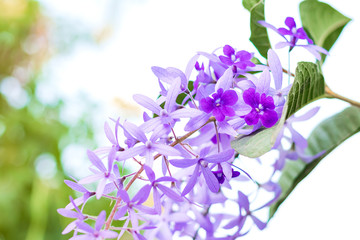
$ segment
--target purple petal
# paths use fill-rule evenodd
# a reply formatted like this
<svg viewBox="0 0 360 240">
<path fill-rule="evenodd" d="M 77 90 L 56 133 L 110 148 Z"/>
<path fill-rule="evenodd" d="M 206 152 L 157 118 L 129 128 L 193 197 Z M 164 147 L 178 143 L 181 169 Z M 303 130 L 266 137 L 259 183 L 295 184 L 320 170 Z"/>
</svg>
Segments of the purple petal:
<svg viewBox="0 0 360 240">
<path fill-rule="evenodd" d="M 289 120 L 292 122 L 304 121 L 309 119 L 311 118 L 319 111 L 320 107 L 315 107 L 304 114 L 300 116 L 293 116 L 288 119 L 287 122 L 289 122 Z"/>
<path fill-rule="evenodd" d="M 131 202 L 130 201 L 130 200 L 129 196 L 127 192 L 121 189 L 118 191 L 118 196 L 120 196 L 123 201 L 127 203 Z"/>
<path fill-rule="evenodd" d="M 61 215 L 68 218 L 78 218 L 80 214 L 74 211 L 63 208 L 59 209 L 57 209 L 57 212 Z"/>
<path fill-rule="evenodd" d="M 197 117 L 192 118 L 186 125 L 184 129 L 186 131 L 191 131 L 201 127 L 203 125 L 207 122 L 210 116 L 210 114 L 205 114 L 205 113 Z"/>
<path fill-rule="evenodd" d="M 145 165 L 143 166 L 147 176 L 150 182 L 153 183 L 155 180 L 155 174 L 153 170 L 149 167 Z"/>
<path fill-rule="evenodd" d="M 158 184 L 157 187 L 158 188 L 167 196 L 172 199 L 178 202 L 179 202 L 183 201 L 182 197 L 177 193 L 173 190 L 161 184 Z"/>
<path fill-rule="evenodd" d="M 274 50 L 270 49 L 269 48 L 268 55 L 268 61 L 275 84 L 275 88 L 278 90 L 281 89 L 283 80 L 283 72 L 280 60 Z"/>
<path fill-rule="evenodd" d="M 203 159 L 206 160 L 207 162 L 214 163 L 218 163 L 227 161 L 231 159 L 234 155 L 234 151 L 233 149 L 229 149 L 231 150 L 224 151 L 217 154 L 206 157 Z"/>
<path fill-rule="evenodd" d="M 147 142 L 147 139 L 144 132 L 137 126 L 134 124 L 129 122 L 125 122 L 124 125 L 124 129 L 125 129 L 137 139 L 142 142 L 145 143 Z"/>
<path fill-rule="evenodd" d="M 249 216 L 252 218 L 252 219 L 255 225 L 261 230 L 263 230 L 266 226 L 267 224 L 259 220 L 259 219 L 252 215 Z"/>
<path fill-rule="evenodd" d="M 238 191 L 238 204 L 248 212 L 249 210 L 249 202 L 248 198 L 245 194 L 240 191 Z"/>
<path fill-rule="evenodd" d="M 93 233 L 94 231 L 94 230 L 91 226 L 86 223 L 82 222 L 77 222 L 76 224 L 78 228 L 84 231 L 89 233 Z"/>
<path fill-rule="evenodd" d="M 226 116 L 232 117 L 236 115 L 234 109 L 231 107 L 225 105 L 221 105 L 223 106 L 219 106 L 221 107 L 219 108 L 223 115 Z"/>
<path fill-rule="evenodd" d="M 171 84 L 172 80 L 173 80 L 173 76 L 165 69 L 160 67 L 154 66 L 150 69 L 153 71 L 153 72 L 160 80 L 165 82 Z"/>
<path fill-rule="evenodd" d="M 255 111 L 257 110 L 252 110 L 251 112 L 246 115 L 244 119 L 247 124 L 250 125 L 254 125 L 258 123 L 259 119 L 259 114 Z"/>
<path fill-rule="evenodd" d="M 308 145 L 307 140 L 299 133 L 292 127 L 290 126 L 288 126 L 288 128 L 292 136 L 292 139 L 296 145 L 298 147 L 302 149 L 306 149 Z"/>
<path fill-rule="evenodd" d="M 150 98 L 146 96 L 139 94 L 135 94 L 134 96 L 133 94 L 133 99 L 139 104 L 144 107 L 156 114 L 159 115 L 161 110 L 162 110 L 160 106 L 154 101 Z"/>
<path fill-rule="evenodd" d="M 291 17 L 287 17 L 285 21 L 285 25 L 289 27 L 289 29 L 296 28 L 296 24 L 294 20 L 295 19 Z"/>
<path fill-rule="evenodd" d="M 143 144 L 142 146 L 138 146 L 131 148 L 124 150 L 126 151 L 117 152 L 117 157 L 116 155 L 117 160 L 125 160 L 131 158 L 140 154 L 146 151 L 146 148 Z"/>
<path fill-rule="evenodd" d="M 227 90 L 222 94 L 221 99 L 222 103 L 226 105 L 232 106 L 233 105 L 238 101 L 238 97 L 236 92 L 233 90 Z"/>
<path fill-rule="evenodd" d="M 200 116 L 203 113 L 199 110 L 194 108 L 181 108 L 183 109 L 179 109 L 171 113 L 170 114 L 171 118 L 175 119 L 182 118 L 191 118 Z"/>
<path fill-rule="evenodd" d="M 287 46 L 292 47 L 294 46 L 294 44 L 287 42 L 280 42 L 276 44 L 275 47 L 276 49 L 280 49 L 285 47 L 289 47 Z"/>
<path fill-rule="evenodd" d="M 231 58 L 224 56 L 219 56 L 220 61 L 226 65 L 230 66 L 233 64 L 233 60 L 232 62 Z"/>
<path fill-rule="evenodd" d="M 256 92 L 260 94 L 265 93 L 267 94 L 270 88 L 270 83 L 271 79 L 269 70 L 268 69 L 264 69 L 263 73 L 261 74 L 259 80 L 255 82 L 256 88 Z"/>
<path fill-rule="evenodd" d="M 221 108 L 215 108 L 212 113 L 213 113 L 214 116 L 216 120 L 220 122 L 223 121 L 224 121 L 225 117 L 224 113 L 219 109 Z"/>
<path fill-rule="evenodd" d="M 251 88 L 243 92 L 243 99 L 245 103 L 249 105 L 253 108 L 257 108 L 260 102 L 260 94 L 256 92 L 254 88 Z"/>
<path fill-rule="evenodd" d="M 200 52 L 202 51 L 198 52 L 198 54 L 203 56 L 216 63 L 219 62 L 219 58 L 214 54 L 210 54 L 205 52 Z"/>
<path fill-rule="evenodd" d="M 167 93 L 166 100 L 164 108 L 168 113 L 172 112 L 174 108 L 176 103 L 176 99 L 181 89 L 180 90 L 181 81 L 180 77 L 174 79 Z"/>
<path fill-rule="evenodd" d="M 154 182 L 162 182 L 166 181 L 170 182 L 168 181 L 172 182 L 176 182 L 179 181 L 175 178 L 167 176 L 162 176 L 164 177 L 161 177 L 155 180 Z"/>
<path fill-rule="evenodd" d="M 118 220 L 119 219 L 123 217 L 126 213 L 128 208 L 127 205 L 123 205 L 125 206 L 120 207 L 115 214 L 114 219 Z"/>
<path fill-rule="evenodd" d="M 118 233 L 110 230 L 103 230 L 99 233 L 101 237 L 105 239 L 106 237 L 106 239 L 111 238 L 116 238 L 118 235 Z"/>
<path fill-rule="evenodd" d="M 180 156 L 181 154 L 178 150 L 173 147 L 163 144 L 155 143 L 152 146 L 153 150 L 164 155 L 169 156 Z"/>
<path fill-rule="evenodd" d="M 258 25 L 259 24 L 267 28 L 269 28 L 278 33 L 279 33 L 278 29 L 274 26 L 264 21 L 258 21 Z"/>
<path fill-rule="evenodd" d="M 199 164 L 196 164 L 194 171 L 190 178 L 181 195 L 182 196 L 184 196 L 190 192 L 194 187 L 197 181 L 199 170 Z"/>
<path fill-rule="evenodd" d="M 93 152 L 89 150 L 87 150 L 87 153 L 88 157 L 92 164 L 102 172 L 104 173 L 108 171 L 107 170 L 99 157 Z"/>
<path fill-rule="evenodd" d="M 223 48 L 223 52 L 226 56 L 230 57 L 231 55 L 235 54 L 235 50 L 229 45 L 225 45 Z"/>
<path fill-rule="evenodd" d="M 104 224 L 105 222 L 106 217 L 106 213 L 104 209 L 103 211 L 101 211 L 97 218 L 95 225 L 95 229 L 96 231 L 100 231 L 100 230 Z"/>
<path fill-rule="evenodd" d="M 149 132 L 150 132 L 160 125 L 164 124 L 162 123 L 162 119 L 159 117 L 155 117 L 157 118 L 152 118 L 145 122 L 141 125 L 139 126 L 143 131 L 148 133 Z"/>
<path fill-rule="evenodd" d="M 232 68 L 228 68 L 224 73 L 218 80 L 215 86 L 215 91 L 218 91 L 218 89 L 223 88 L 221 89 L 227 90 L 233 85 L 233 81 L 234 81 Z"/>
<path fill-rule="evenodd" d="M 151 185 L 147 184 L 148 185 L 143 186 L 136 194 L 132 199 L 132 202 L 136 202 L 137 204 L 141 204 L 147 200 L 149 195 L 150 195 L 150 192 L 152 188 Z"/>
<path fill-rule="evenodd" d="M 201 166 L 202 172 L 205 179 L 206 183 L 211 191 L 215 193 L 217 193 L 219 191 L 220 187 L 220 185 L 216 177 L 215 176 L 208 167 L 205 167 Z"/>
<path fill-rule="evenodd" d="M 79 181 L 80 184 L 86 184 L 90 183 L 95 182 L 104 177 L 104 173 L 100 173 L 92 175 L 91 175 L 80 180 Z"/>
<path fill-rule="evenodd" d="M 289 30 L 285 28 L 279 28 L 278 31 L 279 34 L 283 36 L 289 35 L 293 35 L 292 31 Z"/>
<path fill-rule="evenodd" d="M 117 143 L 113 133 L 112 132 L 112 131 L 108 123 L 106 122 L 105 121 L 104 127 L 104 131 L 106 136 L 111 143 L 116 145 Z"/>
<path fill-rule="evenodd" d="M 192 57 L 188 63 L 185 71 L 185 75 L 187 79 L 189 79 L 192 71 L 200 56 L 201 55 L 197 54 L 196 55 Z"/>
<path fill-rule="evenodd" d="M 65 227 L 65 228 L 62 232 L 63 236 L 64 235 L 70 232 L 76 228 L 76 222 L 79 220 L 76 220 L 72 222 Z"/>
<path fill-rule="evenodd" d="M 161 206 L 160 195 L 157 189 L 155 188 L 153 188 L 153 195 L 154 203 L 154 207 L 157 213 L 160 214 L 161 212 Z"/>
<path fill-rule="evenodd" d="M 208 113 L 212 112 L 214 108 L 214 100 L 212 98 L 208 97 L 201 99 L 200 102 L 200 109 L 205 112 Z"/>
<path fill-rule="evenodd" d="M 307 50 L 316 57 L 316 59 L 320 61 L 321 59 L 321 54 L 320 56 L 319 52 L 323 53 L 327 55 L 329 54 L 326 50 L 318 46 L 314 45 L 297 45 L 304 48 Z"/>
<path fill-rule="evenodd" d="M 273 110 L 268 110 L 268 109 L 264 111 L 263 115 L 260 115 L 260 119 L 264 127 L 269 128 L 275 125 L 278 120 L 278 114 Z"/>
<path fill-rule="evenodd" d="M 83 192 L 84 193 L 89 191 L 81 185 L 75 182 L 68 180 L 64 180 L 65 184 L 67 185 L 74 190 L 79 192 Z"/>
<path fill-rule="evenodd" d="M 197 159 L 178 159 L 174 160 L 169 160 L 170 164 L 171 164 L 176 167 L 181 168 L 186 168 L 192 166 L 197 163 Z"/>
<path fill-rule="evenodd" d="M 107 178 L 103 178 L 99 183 L 96 190 L 96 198 L 99 199 L 100 199 L 104 191 L 105 185 L 107 180 L 105 179 Z"/>
</svg>

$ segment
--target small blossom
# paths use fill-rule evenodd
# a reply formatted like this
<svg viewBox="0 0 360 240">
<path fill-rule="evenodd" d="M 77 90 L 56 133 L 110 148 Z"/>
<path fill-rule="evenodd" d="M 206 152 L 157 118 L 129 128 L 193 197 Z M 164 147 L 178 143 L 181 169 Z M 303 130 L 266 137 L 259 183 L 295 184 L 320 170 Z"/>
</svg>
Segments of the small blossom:
<svg viewBox="0 0 360 240">
<path fill-rule="evenodd" d="M 70 240 L 100 240 L 110 238 L 110 239 L 115 238 L 119 235 L 116 232 L 108 230 L 101 230 L 105 222 L 106 216 L 106 212 L 103 210 L 99 215 L 97 218 L 94 228 L 91 227 L 91 226 L 84 222 L 78 222 L 76 223 L 78 228 L 84 235 L 77 235 L 71 238 Z"/>
<path fill-rule="evenodd" d="M 260 121 L 265 127 L 269 128 L 275 125 L 278 119 L 278 115 L 274 109 L 275 109 L 274 101 L 272 97 L 268 96 L 264 93 L 261 94 L 256 92 L 254 88 L 249 88 L 248 90 L 244 91 L 243 96 L 245 103 L 249 105 L 252 109 L 252 111 L 243 117 L 248 125 L 256 125 L 260 119 Z"/>
<path fill-rule="evenodd" d="M 218 90 L 209 97 L 208 97 L 201 99 L 200 104 L 200 109 L 207 113 L 212 113 L 218 122 L 219 121 L 224 121 L 225 117 L 228 116 L 230 117 L 235 116 L 235 112 L 233 108 L 231 106 L 235 105 L 238 99 L 237 93 L 233 90 L 228 90 L 224 91 L 221 87 Z"/>
<path fill-rule="evenodd" d="M 259 21 L 258 23 L 263 26 L 267 28 L 269 28 L 275 31 L 276 32 L 286 40 L 286 42 L 280 42 L 274 47 L 278 48 L 282 48 L 287 46 L 291 47 L 289 49 L 290 52 L 295 46 L 299 46 L 302 47 L 306 49 L 311 53 L 319 60 L 321 60 L 321 56 L 318 52 L 328 55 L 328 51 L 327 51 L 321 47 L 314 45 L 313 42 L 307 35 L 303 28 L 296 28 L 296 24 L 293 18 L 291 17 L 287 17 L 285 21 L 285 25 L 289 28 L 288 29 L 284 28 L 277 28 L 270 24 L 265 22 L 266 21 Z M 300 40 L 306 40 L 308 44 L 304 45 L 297 44 L 298 40 L 302 39 Z M 291 37 L 288 40 L 287 36 Z"/>
</svg>

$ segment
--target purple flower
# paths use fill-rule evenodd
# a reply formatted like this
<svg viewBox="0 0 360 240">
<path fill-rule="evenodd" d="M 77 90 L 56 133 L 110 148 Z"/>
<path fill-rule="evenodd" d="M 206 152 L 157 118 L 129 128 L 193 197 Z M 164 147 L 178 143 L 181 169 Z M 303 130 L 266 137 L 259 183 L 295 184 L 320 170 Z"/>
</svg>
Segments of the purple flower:
<svg viewBox="0 0 360 240">
<path fill-rule="evenodd" d="M 119 235 L 116 232 L 108 230 L 101 230 L 101 229 L 105 222 L 106 216 L 106 212 L 103 210 L 99 215 L 97 218 L 94 228 L 91 227 L 91 226 L 84 222 L 77 222 L 76 224 L 80 232 L 86 233 L 83 235 L 77 235 L 71 238 L 70 240 L 100 240 L 108 238 L 115 238 Z"/>
<path fill-rule="evenodd" d="M 225 117 L 228 116 L 230 117 L 235 116 L 235 112 L 233 108 L 231 106 L 235 105 L 237 103 L 238 99 L 237 93 L 233 90 L 228 90 L 224 91 L 221 87 L 218 90 L 209 97 L 204 98 L 200 100 L 200 109 L 207 113 L 212 113 L 218 122 L 219 121 L 224 121 Z"/>
<path fill-rule="evenodd" d="M 147 214 L 156 214 L 156 212 L 154 209 L 141 205 L 145 200 L 146 202 L 146 198 L 143 197 L 145 193 L 143 191 L 139 191 L 131 200 L 128 194 L 125 190 L 121 189 L 120 189 L 117 194 L 118 197 L 121 197 L 122 201 L 122 205 L 120 206 L 115 214 L 114 219 L 118 219 L 122 218 L 127 212 L 129 215 L 128 217 L 130 220 L 133 228 L 138 228 L 139 224 L 139 219 L 138 215 Z"/>
<path fill-rule="evenodd" d="M 239 216 L 236 217 L 224 226 L 224 229 L 231 229 L 235 227 L 237 227 L 238 228 L 237 233 L 239 233 L 242 229 L 248 217 L 250 217 L 255 225 L 261 230 L 265 228 L 267 224 L 261 221 L 256 217 L 253 214 L 254 211 L 250 211 L 250 203 L 248 197 L 243 193 L 239 191 L 238 192 L 238 196 L 237 203 L 239 207 Z"/>
<path fill-rule="evenodd" d="M 232 158 L 234 154 L 234 150 L 232 149 L 218 153 L 213 155 L 207 156 L 209 152 L 209 148 L 202 149 L 198 158 L 192 159 L 178 159 L 170 160 L 170 162 L 173 166 L 181 168 L 186 168 L 195 165 L 194 171 L 189 180 L 182 193 L 182 196 L 184 196 L 192 190 L 196 183 L 199 176 L 199 172 L 202 173 L 209 188 L 211 192 L 217 193 L 220 188 L 219 182 L 215 176 L 211 171 L 209 167 L 209 163 L 219 163 L 227 161 Z"/>
<path fill-rule="evenodd" d="M 80 180 L 79 183 L 82 184 L 86 184 L 91 183 L 97 181 L 101 179 L 97 187 L 96 194 L 96 199 L 100 199 L 104 191 L 107 181 L 113 181 L 115 178 L 112 172 L 113 164 L 115 157 L 115 151 L 111 151 L 108 156 L 108 168 L 106 168 L 99 157 L 93 152 L 89 150 L 87 152 L 88 157 L 91 162 L 97 169 L 91 169 L 94 174 Z"/>
<path fill-rule="evenodd" d="M 123 160 L 131 158 L 138 155 L 146 157 L 146 164 L 151 167 L 153 163 L 153 153 L 156 152 L 168 156 L 177 156 L 181 155 L 179 151 L 172 147 L 165 144 L 160 143 L 156 142 L 156 141 L 163 132 L 154 132 L 150 138 L 150 139 L 147 138 L 144 131 L 140 128 L 133 124 L 129 122 L 124 122 L 124 128 L 137 139 L 143 144 L 139 146 L 135 146 L 126 150 L 121 152 L 117 152 L 117 160 Z"/>
<path fill-rule="evenodd" d="M 267 28 L 269 28 L 273 30 L 283 37 L 286 41 L 287 42 L 280 42 L 274 47 L 278 48 L 282 48 L 288 46 L 290 47 L 289 51 L 291 51 L 295 46 L 299 46 L 304 48 L 306 49 L 311 53 L 319 60 L 321 60 L 321 55 L 318 53 L 328 54 L 328 52 L 324 49 L 320 47 L 313 44 L 313 42 L 307 35 L 303 28 L 296 28 L 296 24 L 293 18 L 291 17 L 287 17 L 285 21 L 285 26 L 286 24 L 287 28 L 277 28 L 270 24 L 265 22 L 266 21 L 259 21 L 258 23 L 263 26 Z M 297 44 L 298 40 L 302 39 L 300 40 L 306 40 L 308 44 L 304 45 L 301 45 Z M 289 39 L 286 37 L 289 36 Z"/>
<path fill-rule="evenodd" d="M 81 197 L 77 198 L 73 201 L 74 203 L 73 205 L 71 201 L 66 207 L 66 209 L 72 209 L 75 207 L 73 206 L 78 206 L 86 202 L 90 197 L 95 195 L 97 193 L 95 192 L 91 192 L 81 185 L 79 183 L 68 180 L 64 180 L 65 184 L 75 191 L 83 193 L 83 194 Z"/>
<path fill-rule="evenodd" d="M 237 71 L 236 67 L 242 69 L 240 70 L 244 70 L 248 67 L 254 67 L 255 65 L 252 61 L 251 63 L 252 54 L 246 51 L 242 50 L 235 53 L 235 51 L 231 46 L 227 45 L 226 44 L 223 48 L 223 52 L 225 56 L 219 56 L 220 61 L 226 65 L 232 67 L 230 66 L 235 67 L 234 72 L 238 72 Z"/>
<path fill-rule="evenodd" d="M 138 193 L 142 193 L 137 195 L 137 198 L 134 197 L 133 201 L 138 201 L 138 200 L 142 202 L 146 201 L 150 193 L 151 189 L 153 189 L 153 198 L 155 210 L 156 210 L 159 215 L 161 212 L 161 204 L 160 200 L 161 196 L 160 195 L 159 190 L 168 197 L 174 200 L 175 201 L 180 202 L 183 200 L 180 195 L 170 188 L 160 183 L 163 182 L 176 182 L 178 181 L 174 178 L 166 176 L 156 179 L 154 171 L 149 167 L 145 165 L 144 164 L 144 169 L 150 183 L 141 188 Z"/>
<path fill-rule="evenodd" d="M 66 234 L 75 229 L 76 228 L 76 224 L 78 221 L 82 221 L 88 218 L 88 217 L 82 214 L 82 213 L 75 203 L 72 197 L 70 195 L 70 202 L 75 210 L 75 211 L 70 210 L 65 208 L 63 209 L 58 209 L 57 212 L 63 216 L 65 217 L 72 218 L 76 218 L 76 220 L 67 225 L 67 227 L 63 230 L 62 234 Z"/>
<path fill-rule="evenodd" d="M 156 131 L 163 130 L 167 126 L 173 127 L 176 120 L 182 118 L 192 118 L 201 115 L 202 113 L 200 110 L 192 108 L 184 108 L 176 109 L 176 99 L 180 91 L 180 79 L 178 79 L 173 82 L 167 93 L 165 104 L 163 109 L 154 101 L 150 98 L 146 96 L 138 94 L 134 95 L 133 97 L 135 101 L 144 107 L 148 109 L 158 116 L 147 121 L 143 123 L 140 127 L 142 129 L 146 132 L 149 132 L 156 129 Z"/>
<path fill-rule="evenodd" d="M 269 128 L 275 125 L 278 119 L 278 115 L 275 109 L 274 101 L 272 97 L 268 96 L 264 93 L 261 94 L 256 92 L 254 88 L 249 88 L 248 90 L 244 91 L 243 96 L 244 101 L 252 108 L 251 112 L 244 116 L 243 116 L 245 120 L 248 125 L 255 125 L 258 123 L 259 119 L 265 128 Z"/>
</svg>

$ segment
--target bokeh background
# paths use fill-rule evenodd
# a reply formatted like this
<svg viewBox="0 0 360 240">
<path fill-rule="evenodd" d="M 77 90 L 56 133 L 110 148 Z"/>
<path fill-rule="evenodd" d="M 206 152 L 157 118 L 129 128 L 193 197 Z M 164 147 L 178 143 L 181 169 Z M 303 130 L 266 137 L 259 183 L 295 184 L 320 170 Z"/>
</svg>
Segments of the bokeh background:
<svg viewBox="0 0 360 240">
<path fill-rule="evenodd" d="M 70 221 L 56 213 L 56 209 L 64 207 L 68 203 L 69 195 L 74 195 L 62 181 L 71 177 L 80 178 L 88 174 L 86 150 L 107 144 L 102 125 L 112 116 L 137 122 L 141 121 L 141 110 L 132 99 L 132 94 L 139 93 L 155 98 L 158 93 L 156 80 L 151 71 L 151 66 L 174 67 L 184 70 L 188 60 L 198 51 L 210 52 L 228 43 L 239 50 L 256 51 L 249 41 L 249 14 L 242 6 L 240 0 L 85 0 L 70 1 L 34 0 L 0 0 L 0 240 L 15 240 L 68 239 L 70 235 L 61 236 L 61 231 Z M 283 205 L 265 230 L 261 232 L 254 229 L 243 239 L 324 239 L 328 238 L 359 239 L 360 194 L 358 170 L 360 166 L 359 147 L 360 137 L 357 135 L 347 141 L 323 161 L 297 188 Z M 358 68 L 360 21 L 360 7 L 356 0 L 338 1 L 325 1 L 352 19 L 331 51 L 323 69 L 326 81 L 333 90 L 360 102 Z M 298 1 L 268 0 L 266 4 L 266 19 L 276 26 L 282 26 L 286 16 L 293 16 L 299 24 Z M 320 105 L 322 109 L 312 121 L 297 126 L 306 137 L 317 123 L 345 108 L 348 104 L 335 100 L 322 100 L 308 107 Z M 294 53 L 298 56 L 293 59 L 312 60 L 311 55 L 295 49 Z M 90 202 L 94 216 L 100 211 L 100 206 Z M 278 51 L 283 58 L 285 67 L 287 59 L 286 52 Z M 271 41 L 275 42 L 280 39 L 270 32 Z"/>
</svg>

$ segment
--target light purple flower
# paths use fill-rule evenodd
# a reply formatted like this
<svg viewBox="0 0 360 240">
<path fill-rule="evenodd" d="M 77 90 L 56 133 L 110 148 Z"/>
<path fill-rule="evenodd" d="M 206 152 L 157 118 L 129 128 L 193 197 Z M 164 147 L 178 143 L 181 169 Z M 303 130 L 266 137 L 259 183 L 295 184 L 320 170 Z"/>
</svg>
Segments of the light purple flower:
<svg viewBox="0 0 360 240">
<path fill-rule="evenodd" d="M 88 157 L 91 162 L 97 169 L 91 169 L 91 170 L 94 174 L 84 178 L 79 181 L 79 184 L 86 184 L 94 182 L 100 180 L 96 190 L 96 199 L 100 199 L 104 191 L 106 183 L 109 181 L 113 181 L 115 178 L 112 172 L 113 164 L 113 163 L 115 159 L 115 151 L 111 151 L 108 156 L 108 168 L 106 168 L 99 157 L 92 151 L 88 150 L 87 153 Z"/>
<path fill-rule="evenodd" d="M 145 165 L 144 164 L 144 169 L 150 183 L 142 187 L 138 192 L 142 194 L 137 194 L 135 199 L 135 196 L 133 200 L 133 201 L 137 201 L 144 202 L 148 197 L 152 188 L 153 192 L 153 200 L 155 209 L 159 215 L 161 212 L 161 203 L 160 199 L 161 197 L 160 192 L 161 192 L 167 196 L 175 201 L 179 202 L 183 201 L 182 197 L 180 195 L 170 188 L 160 183 L 163 182 L 177 182 L 176 178 L 165 176 L 161 177 L 157 179 L 156 179 L 154 171 L 149 167 Z"/>
<path fill-rule="evenodd" d="M 227 161 L 231 159 L 234 155 L 234 150 L 232 149 L 218 153 L 213 155 L 207 156 L 209 152 L 209 148 L 202 149 L 198 158 L 190 159 L 176 159 L 168 161 L 174 166 L 180 168 L 187 168 L 195 165 L 194 170 L 189 180 L 182 193 L 182 196 L 184 196 L 192 190 L 196 183 L 200 172 L 202 173 L 205 179 L 206 183 L 209 188 L 209 190 L 215 193 L 219 191 L 220 187 L 219 182 L 215 176 L 211 171 L 209 167 L 209 163 L 219 163 Z"/>
<path fill-rule="evenodd" d="M 75 220 L 69 224 L 67 226 L 63 231 L 62 234 L 66 234 L 75 229 L 77 225 L 75 224 L 79 221 L 82 221 L 88 218 L 89 217 L 85 216 L 77 206 L 74 201 L 72 197 L 70 195 L 70 203 L 73 207 L 76 210 L 74 211 L 70 210 L 66 208 L 58 209 L 57 212 L 63 216 L 65 217 L 72 218 L 76 218 L 76 220 Z"/>
<path fill-rule="evenodd" d="M 80 232 L 84 233 L 86 234 L 81 235 L 77 235 L 71 238 L 70 240 L 100 240 L 110 238 L 110 239 L 118 237 L 118 233 L 108 230 L 101 230 L 105 222 L 106 218 L 106 213 L 103 209 L 97 218 L 94 228 L 91 227 L 91 226 L 84 222 L 77 222 L 76 224 Z"/>
<path fill-rule="evenodd" d="M 150 139 L 147 138 L 144 131 L 139 127 L 129 122 L 125 122 L 123 127 L 140 142 L 144 144 L 139 146 L 135 146 L 126 150 L 122 152 L 117 152 L 117 160 L 125 160 L 134 157 L 138 155 L 146 157 L 146 165 L 152 167 L 153 161 L 153 153 L 156 152 L 168 156 L 179 156 L 181 155 L 179 151 L 172 147 L 162 143 L 156 142 L 163 133 L 161 132 L 154 132 L 150 138 Z"/>
<path fill-rule="evenodd" d="M 327 51 L 321 47 L 314 45 L 313 42 L 307 35 L 303 28 L 296 28 L 296 24 L 293 18 L 291 17 L 287 17 L 285 21 L 285 25 L 287 26 L 287 30 L 286 28 L 277 28 L 270 24 L 265 22 L 266 21 L 259 21 L 258 23 L 263 26 L 267 28 L 269 28 L 275 31 L 276 32 L 286 40 L 286 42 L 280 42 L 274 47 L 278 48 L 282 48 L 288 46 L 290 47 L 289 51 L 291 51 L 295 46 L 299 46 L 304 48 L 306 49 L 311 53 L 319 60 L 321 60 L 321 56 L 318 52 L 328 55 L 328 51 Z M 300 40 L 306 40 L 308 44 L 304 45 L 297 44 L 298 40 L 302 39 Z M 288 36 L 289 38 L 286 37 Z"/>
</svg>

